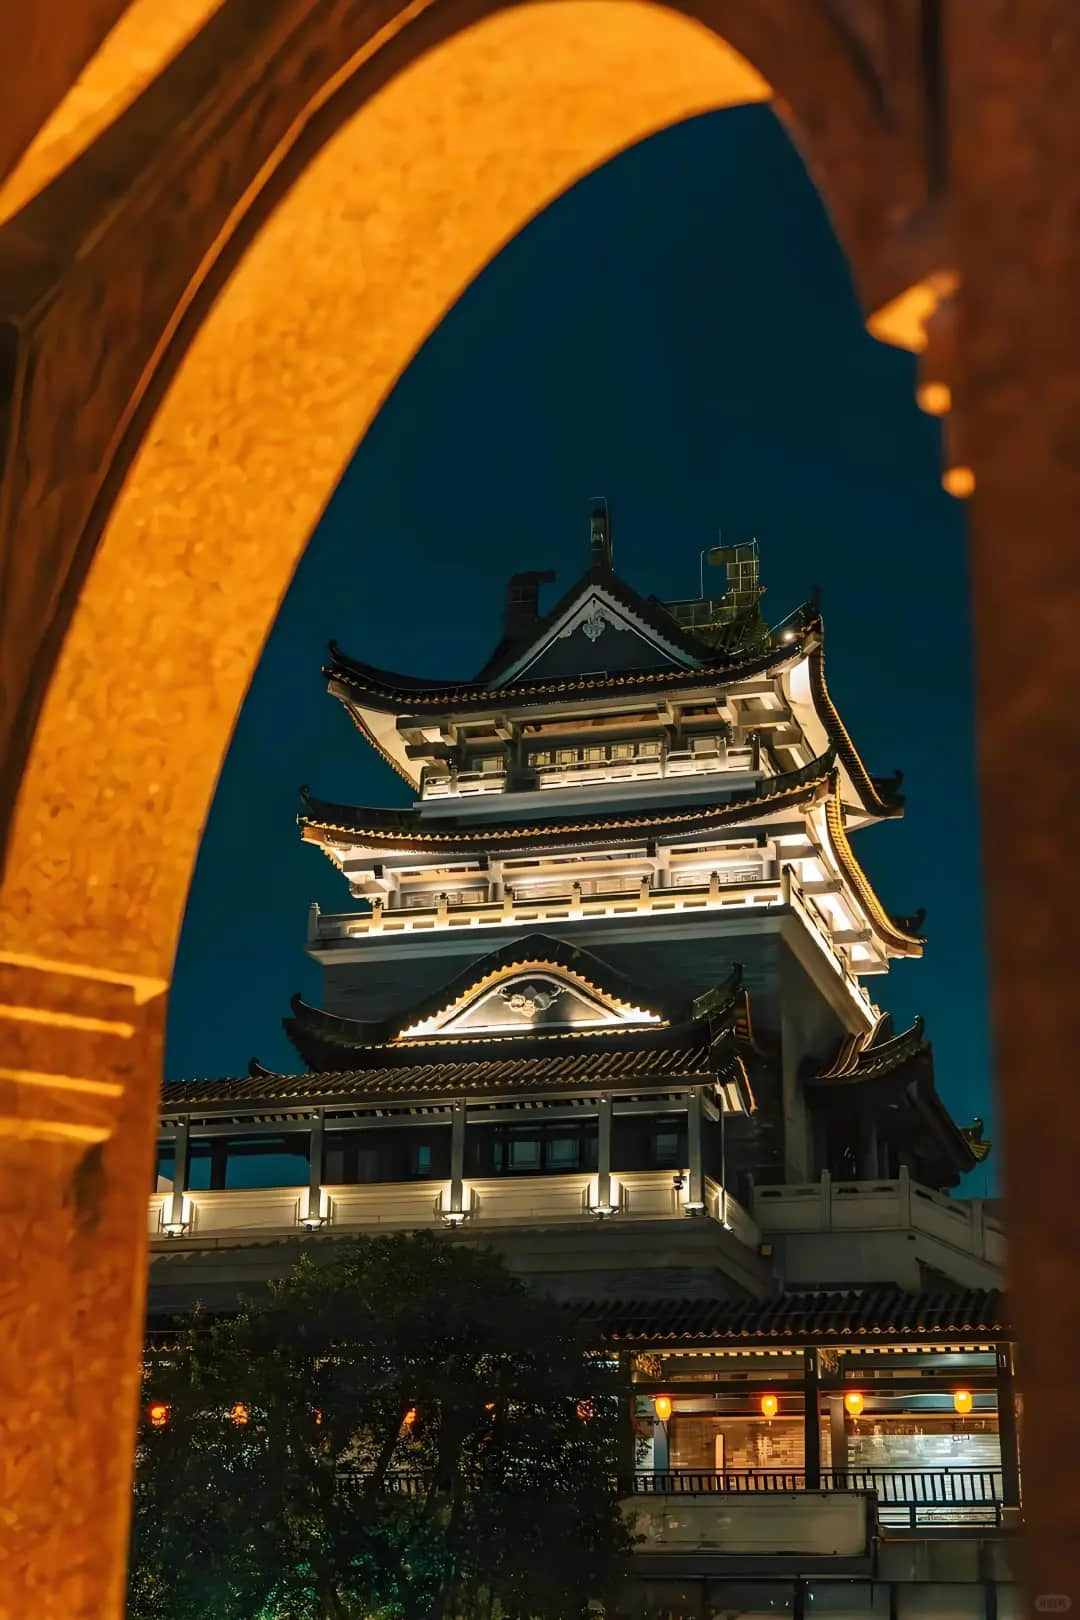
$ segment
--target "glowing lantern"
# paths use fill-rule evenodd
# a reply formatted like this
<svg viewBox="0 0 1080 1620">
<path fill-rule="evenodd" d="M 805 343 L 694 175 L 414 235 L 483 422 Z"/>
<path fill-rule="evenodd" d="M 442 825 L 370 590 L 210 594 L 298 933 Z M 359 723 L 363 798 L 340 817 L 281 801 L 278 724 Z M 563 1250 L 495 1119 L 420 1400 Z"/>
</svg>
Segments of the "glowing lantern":
<svg viewBox="0 0 1080 1620">
<path fill-rule="evenodd" d="M 321 1426 L 323 1422 L 323 1412 L 319 1409 L 314 1409 L 314 1421 L 317 1426 Z"/>
<path fill-rule="evenodd" d="M 961 1415 L 968 1415 L 973 1410 L 973 1396 L 970 1391 L 962 1389 L 954 1392 L 953 1399 L 955 1411 Z"/>
<path fill-rule="evenodd" d="M 576 1409 L 578 1417 L 583 1421 L 589 1421 L 594 1415 L 594 1406 L 591 1400 L 586 1399 L 578 1403 Z"/>
<path fill-rule="evenodd" d="M 844 1405 L 848 1414 L 853 1417 L 858 1417 L 863 1410 L 864 1398 L 859 1391 L 851 1391 L 844 1395 Z"/>
<path fill-rule="evenodd" d="M 231 1409 L 229 1415 L 233 1422 L 239 1426 L 247 1424 L 249 1420 L 250 1414 L 248 1407 L 243 1402 L 237 1402 Z"/>
<path fill-rule="evenodd" d="M 760 1398 L 760 1409 L 763 1416 L 770 1419 L 776 1416 L 778 1411 L 778 1397 L 774 1394 L 763 1394 Z"/>
<path fill-rule="evenodd" d="M 169 1416 L 169 1408 L 167 1404 L 160 1402 L 153 1402 L 148 1409 L 148 1418 L 151 1426 L 158 1428 L 166 1426 Z"/>
<path fill-rule="evenodd" d="M 672 1403 L 670 1398 L 666 1396 L 657 1396 L 654 1400 L 654 1411 L 657 1419 L 662 1422 L 666 1422 L 670 1418 L 672 1409 Z"/>
<path fill-rule="evenodd" d="M 417 1416 L 417 1408 L 411 1407 L 405 1412 L 403 1420 L 403 1426 L 410 1427 L 415 1423 Z"/>
</svg>

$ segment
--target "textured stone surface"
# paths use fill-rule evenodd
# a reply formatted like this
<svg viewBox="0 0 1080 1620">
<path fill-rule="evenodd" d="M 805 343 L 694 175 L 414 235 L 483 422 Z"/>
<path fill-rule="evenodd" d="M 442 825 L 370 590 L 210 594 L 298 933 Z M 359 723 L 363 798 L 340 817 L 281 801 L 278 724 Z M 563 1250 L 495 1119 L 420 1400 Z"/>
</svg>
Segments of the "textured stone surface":
<svg viewBox="0 0 1080 1620">
<path fill-rule="evenodd" d="M 625 0 L 565 0 L 501 12 L 477 0 L 226 0 L 189 47 L 51 186 L 0 229 L 0 433 L 6 454 L 0 541 L 0 822 L 20 780 L 0 907 L 0 1093 L 0 1614 L 106 1620 L 120 1613 L 143 1260 L 143 1221 L 166 982 L 198 838 L 237 708 L 297 556 L 360 435 L 418 344 L 485 261 L 538 207 L 621 147 L 694 112 L 774 91 L 829 204 L 869 306 L 950 264 L 961 273 L 957 339 L 927 350 L 958 404 L 951 447 L 979 476 L 974 545 L 987 840 L 1001 1063 L 1007 1111 L 1028 1391 L 1029 1496 L 1038 1518 L 1031 1569 L 1039 1590 L 1072 1590 L 1078 1487 L 1055 1469 L 1080 1439 L 1080 1393 L 1070 1388 L 1078 1109 L 1059 1087 L 1068 1070 L 1077 888 L 1070 821 L 1080 576 L 1073 548 L 1077 505 L 1076 178 L 1072 92 L 1080 57 L 1073 0 L 954 0 L 941 75 L 928 3 L 695 0 L 681 14 Z M 52 0 L 26 13 L 21 95 L 0 103 L 0 169 L 26 142 L 121 8 L 107 0 Z M 953 127 L 948 214 L 943 212 L 946 80 Z"/>
</svg>

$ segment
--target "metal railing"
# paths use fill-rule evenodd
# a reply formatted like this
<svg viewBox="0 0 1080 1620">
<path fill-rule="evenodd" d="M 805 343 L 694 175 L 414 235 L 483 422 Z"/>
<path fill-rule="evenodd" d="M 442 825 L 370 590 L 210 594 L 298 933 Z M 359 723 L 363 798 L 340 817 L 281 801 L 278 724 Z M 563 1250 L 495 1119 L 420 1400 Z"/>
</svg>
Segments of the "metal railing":
<svg viewBox="0 0 1080 1620">
<path fill-rule="evenodd" d="M 634 1475 L 634 1495 L 652 1495 L 769 1492 L 787 1493 L 819 1490 L 825 1492 L 850 1491 L 872 1492 L 876 1496 L 878 1520 L 882 1525 L 915 1528 L 920 1525 L 976 1523 L 1000 1525 L 1004 1506 L 1002 1472 L 995 1469 L 962 1468 L 916 1469 L 871 1469 L 852 1467 L 845 1470 L 821 1470 L 818 1481 L 808 1487 L 806 1471 L 757 1469 L 712 1471 L 678 1469 L 661 1472 L 643 1471 Z"/>
</svg>

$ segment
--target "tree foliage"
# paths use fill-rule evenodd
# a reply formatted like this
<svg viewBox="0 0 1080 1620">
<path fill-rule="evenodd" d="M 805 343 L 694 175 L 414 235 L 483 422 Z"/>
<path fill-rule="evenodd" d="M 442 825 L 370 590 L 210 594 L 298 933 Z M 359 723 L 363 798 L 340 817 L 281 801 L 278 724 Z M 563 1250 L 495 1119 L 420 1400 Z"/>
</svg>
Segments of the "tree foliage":
<svg viewBox="0 0 1080 1620">
<path fill-rule="evenodd" d="M 247 1304 L 227 1322 L 194 1322 L 172 1351 L 149 1358 L 137 1456 L 135 1520 L 128 1609 L 131 1620 L 514 1620 L 570 1620 L 611 1595 L 629 1545 L 613 1489 L 620 1408 L 617 1370 L 592 1352 L 560 1310 L 528 1293 L 494 1254 L 422 1234 L 354 1240 L 299 1263 L 262 1304 Z"/>
</svg>

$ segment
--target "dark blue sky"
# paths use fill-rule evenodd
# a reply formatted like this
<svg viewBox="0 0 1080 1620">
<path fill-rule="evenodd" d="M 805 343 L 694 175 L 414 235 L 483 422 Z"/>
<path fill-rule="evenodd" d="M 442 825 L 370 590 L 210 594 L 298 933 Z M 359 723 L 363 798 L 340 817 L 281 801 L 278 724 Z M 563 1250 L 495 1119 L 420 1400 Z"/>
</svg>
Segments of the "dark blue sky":
<svg viewBox="0 0 1080 1620">
<path fill-rule="evenodd" d="M 279 1027 L 293 990 L 319 1002 L 319 971 L 302 952 L 307 904 L 347 909 L 345 883 L 316 849 L 301 846 L 294 821 L 300 782 L 327 798 L 364 803 L 406 803 L 408 790 L 365 746 L 318 673 L 329 637 L 362 658 L 412 673 L 471 676 L 498 637 L 505 579 L 521 569 L 555 567 L 562 590 L 585 565 L 588 497 L 605 494 L 612 508 L 616 568 L 639 590 L 666 598 L 696 594 L 701 547 L 757 535 L 769 615 L 776 620 L 821 585 L 831 691 L 871 770 L 905 769 L 906 821 L 860 833 L 856 847 L 889 909 L 927 908 L 928 954 L 870 985 L 902 1026 L 921 1010 L 934 1041 L 939 1087 L 959 1119 L 990 1115 L 987 1010 L 978 864 L 964 513 L 940 488 L 937 426 L 913 405 L 914 360 L 866 337 L 841 250 L 799 158 L 769 110 L 753 106 L 698 118 L 652 138 L 577 185 L 514 240 L 470 288 L 404 374 L 357 453 L 310 544 L 265 651 L 238 725 L 204 837 L 181 940 L 169 1020 L 167 1076 L 242 1073 L 251 1054 L 278 1068 L 299 1066 Z"/>
</svg>

